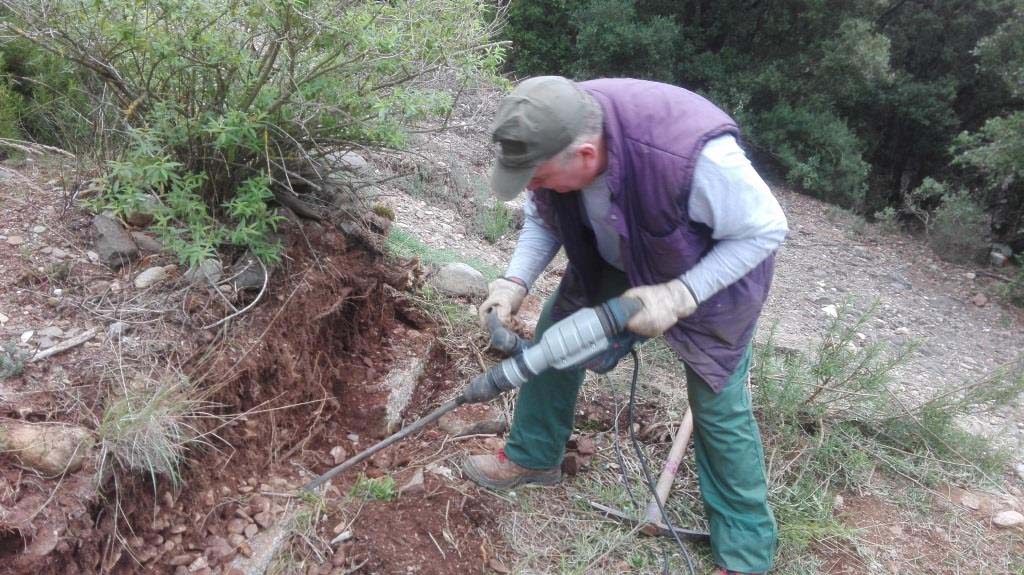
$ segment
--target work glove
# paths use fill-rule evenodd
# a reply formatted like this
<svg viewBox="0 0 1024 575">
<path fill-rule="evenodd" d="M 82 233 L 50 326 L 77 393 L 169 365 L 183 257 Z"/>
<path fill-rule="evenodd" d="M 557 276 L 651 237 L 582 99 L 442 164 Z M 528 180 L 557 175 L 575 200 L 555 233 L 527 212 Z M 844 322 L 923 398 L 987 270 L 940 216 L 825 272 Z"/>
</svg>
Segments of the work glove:
<svg viewBox="0 0 1024 575">
<path fill-rule="evenodd" d="M 680 320 L 693 314 L 697 307 L 697 303 L 687 286 L 680 279 L 674 279 L 668 282 L 647 286 L 642 286 L 629 289 L 621 296 L 636 298 L 643 302 L 644 307 L 627 322 L 627 329 L 635 334 L 651 338 L 662 334 Z"/>
<path fill-rule="evenodd" d="M 501 394 L 501 390 L 492 383 L 485 373 L 473 378 L 462 394 L 468 403 L 480 403 L 489 401 Z"/>
<path fill-rule="evenodd" d="M 511 318 L 518 310 L 527 292 L 525 287 L 517 283 L 504 278 L 498 278 L 490 283 L 488 287 L 488 296 L 478 309 L 481 325 L 487 330 L 486 319 L 488 312 L 495 311 L 501 324 L 507 326 Z"/>
</svg>

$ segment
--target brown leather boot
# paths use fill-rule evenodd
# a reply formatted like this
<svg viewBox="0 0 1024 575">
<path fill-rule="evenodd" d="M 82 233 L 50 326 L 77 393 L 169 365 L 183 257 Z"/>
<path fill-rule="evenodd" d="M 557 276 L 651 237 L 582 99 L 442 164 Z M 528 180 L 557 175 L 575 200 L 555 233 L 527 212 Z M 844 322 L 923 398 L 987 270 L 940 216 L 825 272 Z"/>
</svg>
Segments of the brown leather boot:
<svg viewBox="0 0 1024 575">
<path fill-rule="evenodd" d="M 538 470 L 521 467 L 507 458 L 503 449 L 499 449 L 495 454 L 475 455 L 467 457 L 462 466 L 464 474 L 470 479 L 483 487 L 496 490 L 511 489 L 520 485 L 527 484 L 554 485 L 561 480 L 561 471 L 559 467 Z"/>
</svg>

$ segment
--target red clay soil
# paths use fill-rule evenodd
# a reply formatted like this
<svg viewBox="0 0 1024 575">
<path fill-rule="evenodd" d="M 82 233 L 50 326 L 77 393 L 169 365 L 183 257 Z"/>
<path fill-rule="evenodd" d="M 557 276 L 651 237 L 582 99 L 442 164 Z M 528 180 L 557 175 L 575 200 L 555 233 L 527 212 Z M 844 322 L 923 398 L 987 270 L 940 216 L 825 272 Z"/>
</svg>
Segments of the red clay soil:
<svg viewBox="0 0 1024 575">
<path fill-rule="evenodd" d="M 385 435 L 384 413 L 388 390 L 380 383 L 409 338 L 431 336 L 434 327 L 402 295 L 408 275 L 337 233 L 306 223 L 304 233 L 292 233 L 287 263 L 275 271 L 267 298 L 228 333 L 211 345 L 212 352 L 185 366 L 200 389 L 206 390 L 229 423 L 217 429 L 211 449 L 192 452 L 181 491 L 163 481 L 156 486 L 141 478 L 122 479 L 118 487 L 121 511 L 77 491 L 92 479 L 89 469 L 66 479 L 46 508 L 52 513 L 66 513 L 72 521 L 61 529 L 60 543 L 50 555 L 32 558 L 20 553 L 27 543 L 20 532 L 0 533 L 0 573 L 171 573 L 189 571 L 204 574 L 225 573 L 232 558 L 252 553 L 247 538 L 279 520 L 287 499 L 272 495 L 293 491 L 335 464 L 330 448 L 340 446 L 351 455 Z M 479 494 L 464 482 L 427 474 L 425 492 L 403 495 L 395 501 L 366 503 L 353 523 L 354 537 L 335 560 L 305 567 L 307 573 L 340 574 L 362 563 L 359 573 L 482 573 L 501 542 L 496 530 L 494 499 L 477 500 Z M 442 435 L 430 430 L 336 480 L 330 493 L 345 495 L 359 474 L 405 476 L 409 462 L 419 463 L 437 451 Z M 464 383 L 441 346 L 435 345 L 406 417 L 415 417 L 452 396 Z M 22 478 L 0 475 L 0 480 L 29 492 L 42 505 L 54 484 L 36 489 Z M 322 540 L 331 540 L 330 529 L 344 517 L 329 515 L 320 527 Z"/>
</svg>

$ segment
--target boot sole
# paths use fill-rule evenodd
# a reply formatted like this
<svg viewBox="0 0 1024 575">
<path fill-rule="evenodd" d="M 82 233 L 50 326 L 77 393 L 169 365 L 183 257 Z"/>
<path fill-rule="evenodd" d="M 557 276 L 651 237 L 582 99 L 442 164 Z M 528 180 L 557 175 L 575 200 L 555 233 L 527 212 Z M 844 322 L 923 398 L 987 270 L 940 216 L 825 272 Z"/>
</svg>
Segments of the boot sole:
<svg viewBox="0 0 1024 575">
<path fill-rule="evenodd" d="M 506 490 L 527 484 L 548 486 L 558 484 L 561 480 L 561 474 L 559 469 L 555 472 L 545 471 L 539 471 L 535 474 L 529 474 L 520 476 L 516 478 L 502 481 L 494 480 L 487 477 L 474 465 L 467 460 L 463 463 L 462 468 L 463 473 L 470 479 L 482 487 L 493 490 Z"/>
</svg>

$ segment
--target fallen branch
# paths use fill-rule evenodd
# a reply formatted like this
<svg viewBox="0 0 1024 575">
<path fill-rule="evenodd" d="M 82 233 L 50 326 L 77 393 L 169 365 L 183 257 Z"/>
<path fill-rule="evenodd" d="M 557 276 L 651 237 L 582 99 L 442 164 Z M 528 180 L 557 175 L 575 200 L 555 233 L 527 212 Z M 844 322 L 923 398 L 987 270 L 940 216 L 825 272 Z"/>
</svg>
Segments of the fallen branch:
<svg viewBox="0 0 1024 575">
<path fill-rule="evenodd" d="M 974 272 L 978 275 L 989 277 L 1010 283 L 1014 282 L 1013 278 L 1000 274 L 992 272 L 985 270 L 977 270 Z"/>
<path fill-rule="evenodd" d="M 68 339 L 48 349 L 40 351 L 33 356 L 29 361 L 34 362 L 42 360 L 82 344 L 91 339 L 98 333 L 97 328 L 90 328 L 90 329 L 74 337 Z"/>
</svg>

